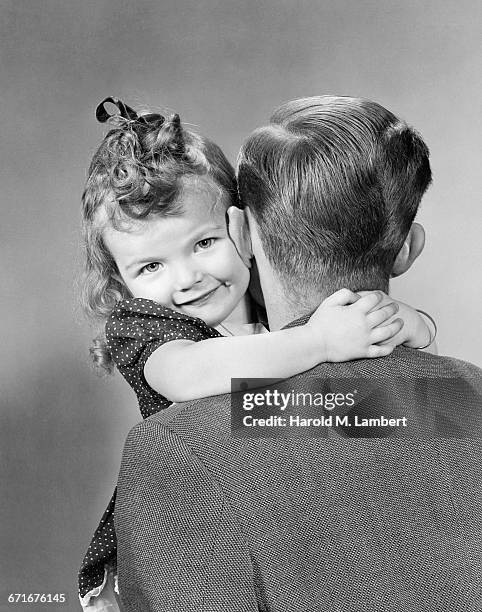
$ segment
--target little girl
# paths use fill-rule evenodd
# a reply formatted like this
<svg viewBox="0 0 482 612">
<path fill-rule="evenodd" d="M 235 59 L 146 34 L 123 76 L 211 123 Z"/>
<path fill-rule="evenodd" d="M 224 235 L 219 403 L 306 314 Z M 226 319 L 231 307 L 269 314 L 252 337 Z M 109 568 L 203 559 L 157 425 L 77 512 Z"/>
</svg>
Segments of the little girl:
<svg viewBox="0 0 482 612">
<path fill-rule="evenodd" d="M 342 361 L 388 355 L 396 343 L 416 347 L 430 343 L 431 333 L 417 312 L 406 306 L 392 302 L 379 291 L 360 296 L 344 289 L 325 299 L 305 325 L 270 333 L 259 323 L 263 308 L 250 297 L 248 284 L 256 281 L 256 273 L 250 274 L 251 253 L 237 199 L 236 182 L 233 169 L 216 144 L 182 127 L 178 114 L 168 119 L 158 114 L 139 115 L 117 99 L 107 98 L 97 108 L 97 119 L 115 124 L 93 157 L 83 197 L 83 225 L 86 253 L 83 302 L 88 314 L 106 321 L 105 336 L 97 338 L 92 353 L 97 364 L 111 372 L 114 363 L 135 391 L 143 419 L 173 403 L 229 392 L 231 378 L 288 378 L 325 361 Z M 113 519 L 115 492 L 85 556 L 79 577 L 80 601 L 86 610 L 113 610 L 103 592 L 109 575 L 115 573 L 116 545 Z M 120 112 L 110 116 L 104 104 L 111 102 Z M 400 309 L 403 319 L 388 320 Z"/>
</svg>

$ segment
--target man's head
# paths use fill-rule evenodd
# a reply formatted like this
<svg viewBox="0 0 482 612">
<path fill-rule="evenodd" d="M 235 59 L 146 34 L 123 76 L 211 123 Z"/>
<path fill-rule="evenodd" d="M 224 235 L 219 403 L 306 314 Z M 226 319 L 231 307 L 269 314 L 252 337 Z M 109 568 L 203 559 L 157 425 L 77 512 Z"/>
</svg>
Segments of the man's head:
<svg viewBox="0 0 482 612">
<path fill-rule="evenodd" d="M 297 100 L 280 106 L 272 116 L 269 125 L 258 129 L 246 140 L 239 155 L 238 180 L 242 204 L 248 207 L 266 259 L 279 279 L 287 299 L 305 302 L 308 309 L 314 294 L 324 296 L 344 286 L 357 290 L 378 288 L 387 290 L 390 276 L 407 268 L 423 246 L 423 235 L 417 234 L 414 245 L 403 248 L 422 197 L 431 181 L 428 149 L 418 134 L 386 109 L 374 102 L 358 98 L 322 96 Z"/>
</svg>

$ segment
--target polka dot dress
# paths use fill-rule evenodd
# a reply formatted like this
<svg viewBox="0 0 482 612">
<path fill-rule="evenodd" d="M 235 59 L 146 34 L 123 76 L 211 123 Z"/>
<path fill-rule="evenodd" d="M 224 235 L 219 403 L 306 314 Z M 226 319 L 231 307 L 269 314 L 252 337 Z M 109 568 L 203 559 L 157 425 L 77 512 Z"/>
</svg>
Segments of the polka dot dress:
<svg viewBox="0 0 482 612">
<path fill-rule="evenodd" d="M 222 336 L 217 331 L 207 326 L 202 320 L 193 318 L 171 310 L 147 299 L 135 298 L 119 302 L 106 325 L 106 339 L 116 366 L 135 392 L 137 396 L 142 417 L 146 418 L 169 406 L 171 402 L 151 388 L 146 381 L 143 374 L 144 366 L 149 356 L 161 345 L 172 340 L 185 339 L 196 341 Z M 86 606 L 89 596 L 99 594 L 104 581 L 105 567 L 116 568 L 116 538 L 114 528 L 114 511 L 116 490 L 113 495 L 102 518 L 84 558 L 79 574 L 79 594 Z"/>
</svg>

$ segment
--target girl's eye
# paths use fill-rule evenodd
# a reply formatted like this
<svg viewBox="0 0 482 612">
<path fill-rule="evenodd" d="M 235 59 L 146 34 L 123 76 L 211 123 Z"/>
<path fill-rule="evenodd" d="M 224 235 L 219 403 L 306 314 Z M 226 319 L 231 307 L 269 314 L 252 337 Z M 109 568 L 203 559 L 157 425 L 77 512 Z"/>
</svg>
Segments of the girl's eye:
<svg viewBox="0 0 482 612">
<path fill-rule="evenodd" d="M 209 248 L 214 244 L 215 240 L 215 238 L 207 238 L 197 242 L 197 246 L 202 250 L 205 250 Z"/>
<path fill-rule="evenodd" d="M 141 273 L 150 273 L 158 271 L 160 267 L 160 263 L 158 262 L 151 262 L 143 267 L 141 270 Z"/>
</svg>

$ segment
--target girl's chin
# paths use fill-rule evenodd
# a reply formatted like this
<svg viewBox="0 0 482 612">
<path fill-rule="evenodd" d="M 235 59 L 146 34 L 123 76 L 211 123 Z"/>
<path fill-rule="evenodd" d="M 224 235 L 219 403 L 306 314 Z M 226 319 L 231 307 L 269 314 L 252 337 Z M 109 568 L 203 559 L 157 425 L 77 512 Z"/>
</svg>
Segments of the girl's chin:
<svg viewBox="0 0 482 612">
<path fill-rule="evenodd" d="M 220 309 L 207 306 L 196 308 L 175 309 L 184 314 L 191 317 L 200 319 L 206 323 L 209 327 L 215 327 L 224 321 L 229 315 L 231 311 L 224 309 Z"/>
<path fill-rule="evenodd" d="M 195 304 L 188 304 L 174 309 L 186 315 L 203 320 L 209 327 L 215 327 L 223 322 L 246 323 L 250 323 L 250 300 L 248 294 L 239 295 L 240 291 L 233 286 L 221 285 L 218 289 L 208 297 L 206 301 Z"/>
</svg>

